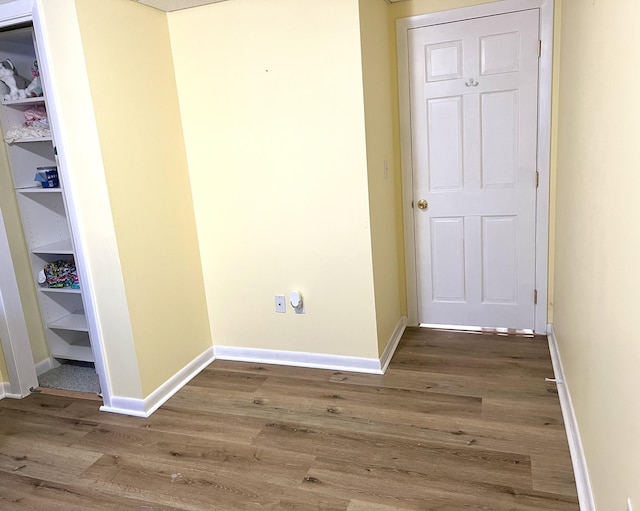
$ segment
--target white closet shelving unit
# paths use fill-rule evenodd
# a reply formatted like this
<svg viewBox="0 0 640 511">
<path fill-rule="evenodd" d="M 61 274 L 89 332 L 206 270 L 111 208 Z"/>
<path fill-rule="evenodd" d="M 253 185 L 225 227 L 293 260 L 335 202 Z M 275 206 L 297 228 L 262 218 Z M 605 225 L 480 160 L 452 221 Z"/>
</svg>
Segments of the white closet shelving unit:
<svg viewBox="0 0 640 511">
<path fill-rule="evenodd" d="M 31 267 L 50 353 L 53 358 L 92 362 L 94 361 L 83 304 L 81 289 L 44 287 L 37 282 L 38 273 L 47 263 L 74 258 L 74 246 L 69 225 L 64 193 L 64 174 L 57 161 L 54 142 L 50 136 L 44 137 L 16 139 L 10 143 L 5 143 L 25 237 L 30 256 Z M 0 61 L 10 58 L 22 76 L 31 77 L 30 70 L 37 58 L 31 26 L 0 32 Z M 24 111 L 35 106 L 46 106 L 46 97 L 1 102 L 0 107 L 0 121 L 4 135 L 7 131 L 24 125 Z M 60 188 L 42 188 L 34 179 L 38 167 L 57 166 L 60 183 Z"/>
</svg>

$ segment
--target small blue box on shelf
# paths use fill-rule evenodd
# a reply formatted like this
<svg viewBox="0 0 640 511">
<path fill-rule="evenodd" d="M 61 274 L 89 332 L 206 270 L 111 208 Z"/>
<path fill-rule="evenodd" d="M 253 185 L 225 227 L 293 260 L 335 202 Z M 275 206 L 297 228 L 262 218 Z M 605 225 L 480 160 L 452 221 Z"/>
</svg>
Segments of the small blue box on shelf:
<svg viewBox="0 0 640 511">
<path fill-rule="evenodd" d="M 59 187 L 59 182 L 57 168 L 58 167 L 53 166 L 49 167 L 37 167 L 37 172 L 35 176 L 34 180 L 40 183 L 43 188 L 55 188 Z"/>
</svg>

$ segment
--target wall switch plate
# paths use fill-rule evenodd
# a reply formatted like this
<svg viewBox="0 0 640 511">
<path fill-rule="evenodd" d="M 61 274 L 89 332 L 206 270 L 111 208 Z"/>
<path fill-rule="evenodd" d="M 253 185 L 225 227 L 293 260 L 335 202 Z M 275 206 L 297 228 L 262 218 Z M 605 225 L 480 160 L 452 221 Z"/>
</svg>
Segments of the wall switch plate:
<svg viewBox="0 0 640 511">
<path fill-rule="evenodd" d="M 633 511 L 632 503 L 630 498 L 628 498 L 627 503 L 627 511 Z"/>
<path fill-rule="evenodd" d="M 286 311 L 286 306 L 285 295 L 275 295 L 275 312 L 278 313 L 285 313 Z"/>
</svg>

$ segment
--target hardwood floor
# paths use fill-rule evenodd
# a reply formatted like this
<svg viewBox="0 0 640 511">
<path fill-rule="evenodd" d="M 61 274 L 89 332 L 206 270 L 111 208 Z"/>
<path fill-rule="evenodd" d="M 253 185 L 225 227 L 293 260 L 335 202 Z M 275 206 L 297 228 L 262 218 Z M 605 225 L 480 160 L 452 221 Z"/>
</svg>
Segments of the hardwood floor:
<svg viewBox="0 0 640 511">
<path fill-rule="evenodd" d="M 579 510 L 568 448 L 555 386 L 543 380 L 553 375 L 546 339 L 442 332 L 408 328 L 385 376 L 219 361 L 213 363 L 147 420 L 99 412 L 96 400 L 39 394 L 20 400 L 0 400 L 0 510 L 86 511 L 91 510 L 310 510 L 363 511 L 423 510 L 572 511 Z"/>
</svg>

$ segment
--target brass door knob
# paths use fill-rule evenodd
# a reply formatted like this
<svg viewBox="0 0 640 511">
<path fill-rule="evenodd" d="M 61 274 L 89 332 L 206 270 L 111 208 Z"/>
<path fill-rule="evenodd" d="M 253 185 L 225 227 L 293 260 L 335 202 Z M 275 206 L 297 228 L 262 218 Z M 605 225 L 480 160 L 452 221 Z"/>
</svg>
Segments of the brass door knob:
<svg viewBox="0 0 640 511">
<path fill-rule="evenodd" d="M 427 200 L 423 199 L 420 199 L 417 203 L 417 207 L 422 210 L 427 210 L 428 208 L 428 204 Z"/>
</svg>

